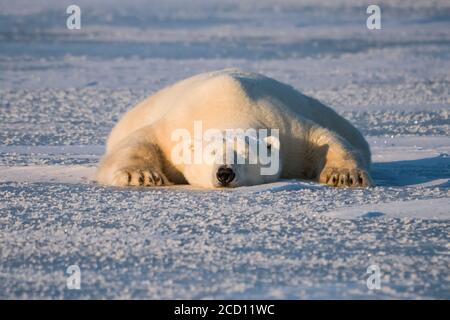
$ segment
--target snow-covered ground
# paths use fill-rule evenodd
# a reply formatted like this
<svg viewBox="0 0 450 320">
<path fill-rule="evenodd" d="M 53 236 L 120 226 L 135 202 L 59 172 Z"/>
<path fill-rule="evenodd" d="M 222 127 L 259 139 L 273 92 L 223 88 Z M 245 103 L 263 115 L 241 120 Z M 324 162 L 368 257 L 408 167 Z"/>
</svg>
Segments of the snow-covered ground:
<svg viewBox="0 0 450 320">
<path fill-rule="evenodd" d="M 446 1 L 377 1 L 382 11 L 382 30 L 369 31 L 366 27 L 368 1 L 272 1 L 260 0 L 190 1 L 129 1 L 0 0 L 0 298 L 397 298 L 450 298 L 450 3 Z M 263 73 L 288 83 L 331 106 L 355 124 L 366 136 L 372 148 L 375 188 L 352 190 L 335 189 L 302 181 L 288 181 L 231 190 L 208 191 L 182 186 L 163 188 L 129 189 L 105 188 L 91 181 L 108 132 L 122 113 L 144 97 L 170 83 L 196 73 L 226 67 L 237 67 Z M 82 30 L 72 32 L 66 28 L 66 6 L 75 3 L 82 9 Z M 66 267 L 76 264 L 81 268 L 81 290 L 66 289 Z M 366 284 L 368 266 L 378 265 L 381 272 L 381 289 L 371 291 Z"/>
</svg>

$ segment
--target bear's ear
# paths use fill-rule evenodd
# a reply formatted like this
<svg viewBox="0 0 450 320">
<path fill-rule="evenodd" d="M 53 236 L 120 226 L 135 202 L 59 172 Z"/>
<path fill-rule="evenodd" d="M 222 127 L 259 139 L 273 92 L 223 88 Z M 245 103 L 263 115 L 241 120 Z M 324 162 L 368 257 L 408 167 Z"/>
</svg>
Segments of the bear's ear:
<svg viewBox="0 0 450 320">
<path fill-rule="evenodd" d="M 274 136 L 269 136 L 264 138 L 264 142 L 266 143 L 268 149 L 280 149 L 280 142 L 278 138 Z"/>
</svg>

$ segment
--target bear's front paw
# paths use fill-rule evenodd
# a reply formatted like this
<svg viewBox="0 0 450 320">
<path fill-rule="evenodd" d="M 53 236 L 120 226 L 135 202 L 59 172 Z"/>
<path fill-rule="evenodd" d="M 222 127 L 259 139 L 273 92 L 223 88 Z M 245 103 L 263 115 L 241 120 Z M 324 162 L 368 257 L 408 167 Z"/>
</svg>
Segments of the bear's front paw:
<svg viewBox="0 0 450 320">
<path fill-rule="evenodd" d="M 123 168 L 117 171 L 113 179 L 113 185 L 118 186 L 157 186 L 168 185 L 170 184 L 167 178 L 158 170 L 152 168 L 148 168 L 126 167 L 128 168 Z"/>
<path fill-rule="evenodd" d="M 351 169 L 329 168 L 325 168 L 322 172 L 320 176 L 320 182 L 326 184 L 330 186 L 341 187 L 368 187 L 374 185 L 370 176 L 365 170 L 357 169 Z"/>
</svg>

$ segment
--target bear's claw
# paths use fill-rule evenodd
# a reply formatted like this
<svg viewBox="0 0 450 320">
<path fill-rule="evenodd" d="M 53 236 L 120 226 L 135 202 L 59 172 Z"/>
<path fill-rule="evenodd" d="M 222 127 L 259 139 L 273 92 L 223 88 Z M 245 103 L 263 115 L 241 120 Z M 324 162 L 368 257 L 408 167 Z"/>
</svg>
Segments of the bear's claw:
<svg viewBox="0 0 450 320">
<path fill-rule="evenodd" d="M 339 187 L 368 187 L 374 185 L 370 176 L 365 170 L 357 169 L 351 169 L 329 168 L 325 168 L 322 172 L 320 176 L 320 182 L 326 184 L 330 186 Z"/>
<path fill-rule="evenodd" d="M 129 168 L 124 168 L 117 171 L 114 177 L 113 185 L 120 186 L 160 186 L 169 184 L 167 178 L 160 172 L 152 168 L 143 168 L 127 167 Z"/>
</svg>

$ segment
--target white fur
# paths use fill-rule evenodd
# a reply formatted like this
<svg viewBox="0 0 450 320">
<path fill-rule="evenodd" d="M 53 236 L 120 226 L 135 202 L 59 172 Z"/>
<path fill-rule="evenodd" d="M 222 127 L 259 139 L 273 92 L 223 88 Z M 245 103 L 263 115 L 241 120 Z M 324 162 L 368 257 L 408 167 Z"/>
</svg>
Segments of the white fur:
<svg viewBox="0 0 450 320">
<path fill-rule="evenodd" d="M 170 137 L 174 129 L 185 128 L 193 135 L 193 121 L 202 121 L 204 130 L 214 128 L 221 130 L 254 128 L 259 129 L 279 129 L 280 137 L 280 169 L 278 173 L 271 176 L 260 175 L 260 165 L 235 165 L 236 179 L 228 186 L 232 187 L 270 182 L 282 178 L 310 179 L 335 186 L 367 186 L 372 184 L 368 171 L 370 167 L 370 151 L 367 143 L 358 130 L 331 109 L 314 99 L 304 95 L 287 85 L 259 74 L 249 73 L 234 69 L 227 69 L 198 75 L 181 81 L 154 94 L 127 112 L 113 129 L 108 139 L 106 153 L 98 168 L 97 177 L 98 182 L 109 185 L 157 185 L 187 183 L 202 187 L 214 188 L 219 186 L 216 179 L 217 165 L 172 163 L 170 154 L 176 143 Z"/>
</svg>

